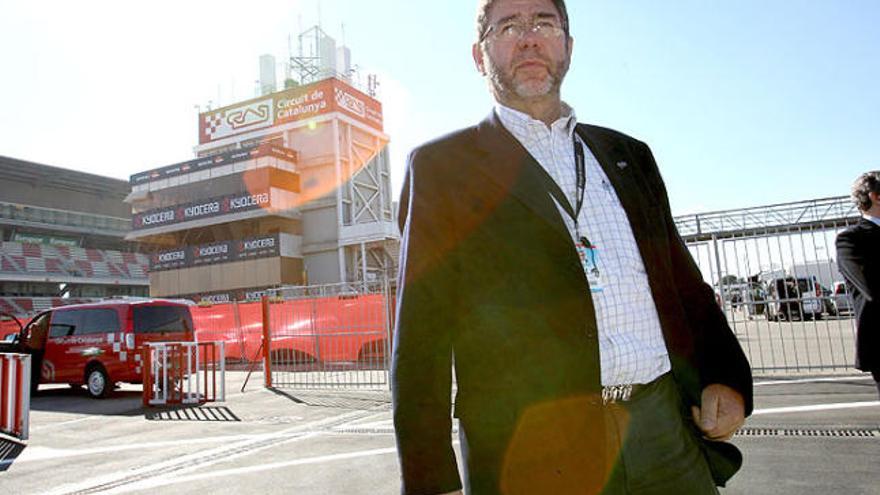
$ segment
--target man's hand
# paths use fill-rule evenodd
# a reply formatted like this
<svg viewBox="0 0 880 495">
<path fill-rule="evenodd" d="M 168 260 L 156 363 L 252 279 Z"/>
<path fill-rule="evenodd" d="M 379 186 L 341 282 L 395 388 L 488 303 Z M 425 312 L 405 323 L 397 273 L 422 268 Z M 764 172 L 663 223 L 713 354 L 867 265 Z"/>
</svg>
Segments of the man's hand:
<svg viewBox="0 0 880 495">
<path fill-rule="evenodd" d="M 694 420 L 706 439 L 714 441 L 724 441 L 730 439 L 736 431 L 744 422 L 744 401 L 740 393 L 725 385 L 719 384 L 712 384 L 703 389 L 702 396 L 702 409 L 692 405 L 692 412 Z"/>
</svg>

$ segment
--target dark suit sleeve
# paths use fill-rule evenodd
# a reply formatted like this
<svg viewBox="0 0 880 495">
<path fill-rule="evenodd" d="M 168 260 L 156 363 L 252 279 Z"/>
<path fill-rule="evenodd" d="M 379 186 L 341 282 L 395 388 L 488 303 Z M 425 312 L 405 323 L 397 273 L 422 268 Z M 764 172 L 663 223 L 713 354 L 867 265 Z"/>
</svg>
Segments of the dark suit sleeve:
<svg viewBox="0 0 880 495">
<path fill-rule="evenodd" d="M 859 242 L 858 230 L 847 230 L 839 234 L 836 240 L 837 258 L 838 268 L 842 275 L 864 295 L 865 299 L 869 302 L 875 301 L 880 291 L 880 268 L 877 261 L 880 257 L 880 253 L 868 253 L 868 242 Z"/>
<path fill-rule="evenodd" d="M 662 202 L 662 212 L 669 242 L 674 282 L 689 324 L 695 333 L 696 360 L 699 370 L 701 388 L 716 383 L 726 385 L 738 391 L 744 399 L 746 416 L 752 413 L 753 405 L 753 386 L 750 365 L 741 347 L 716 301 L 713 289 L 707 284 L 676 227 L 671 211 L 666 190 L 651 151 L 644 143 L 640 143 L 640 154 L 656 175 L 657 195 Z"/>
<path fill-rule="evenodd" d="M 416 150 L 409 157 L 408 169 L 400 202 L 401 249 L 396 327 L 392 363 L 392 387 L 395 431 L 402 473 L 402 494 L 431 494 L 444 493 L 460 489 L 461 485 L 451 440 L 451 407 L 452 333 L 455 329 L 459 310 L 455 297 L 456 271 L 452 204 L 449 200 L 449 190 L 431 162 Z"/>
</svg>

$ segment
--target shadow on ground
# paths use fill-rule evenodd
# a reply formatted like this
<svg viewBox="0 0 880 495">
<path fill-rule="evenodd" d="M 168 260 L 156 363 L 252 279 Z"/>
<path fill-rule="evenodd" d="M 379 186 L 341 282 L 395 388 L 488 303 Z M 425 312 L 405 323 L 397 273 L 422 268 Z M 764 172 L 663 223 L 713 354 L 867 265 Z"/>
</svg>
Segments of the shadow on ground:
<svg viewBox="0 0 880 495">
<path fill-rule="evenodd" d="M 178 407 L 149 410 L 145 411 L 145 419 L 152 421 L 190 421 L 213 422 L 240 422 L 241 420 L 227 406 L 197 406 L 195 407 Z"/>
<path fill-rule="evenodd" d="M 21 443 L 3 438 L 0 438 L 0 472 L 6 471 L 21 454 L 25 450 L 25 445 Z"/>
</svg>

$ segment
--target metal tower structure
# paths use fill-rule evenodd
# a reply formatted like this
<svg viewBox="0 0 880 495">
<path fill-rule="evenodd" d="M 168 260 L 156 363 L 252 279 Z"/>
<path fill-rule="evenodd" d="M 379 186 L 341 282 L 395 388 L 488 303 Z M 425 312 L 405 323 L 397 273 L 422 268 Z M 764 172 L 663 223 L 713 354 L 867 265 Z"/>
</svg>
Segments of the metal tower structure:
<svg viewBox="0 0 880 495">
<path fill-rule="evenodd" d="M 323 64 L 322 55 L 326 54 L 326 44 L 331 43 L 335 52 L 335 42 L 318 26 L 314 26 L 298 35 L 298 56 L 290 54 L 289 59 L 290 69 L 298 75 L 298 84 L 303 85 L 311 83 L 321 79 Z"/>
</svg>

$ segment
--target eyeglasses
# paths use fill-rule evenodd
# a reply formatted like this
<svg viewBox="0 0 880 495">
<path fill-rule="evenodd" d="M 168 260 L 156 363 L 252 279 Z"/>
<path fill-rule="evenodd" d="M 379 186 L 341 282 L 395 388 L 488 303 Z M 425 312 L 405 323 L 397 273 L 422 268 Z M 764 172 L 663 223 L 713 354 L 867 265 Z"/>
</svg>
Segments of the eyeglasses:
<svg viewBox="0 0 880 495">
<path fill-rule="evenodd" d="M 512 21 L 496 25 L 490 26 L 482 37 L 480 41 L 484 41 L 491 36 L 494 40 L 510 41 L 518 40 L 529 33 L 533 33 L 538 36 L 545 39 L 560 38 L 564 33 L 564 29 L 553 22 L 549 20 L 539 20 L 531 23 L 517 22 Z"/>
</svg>

